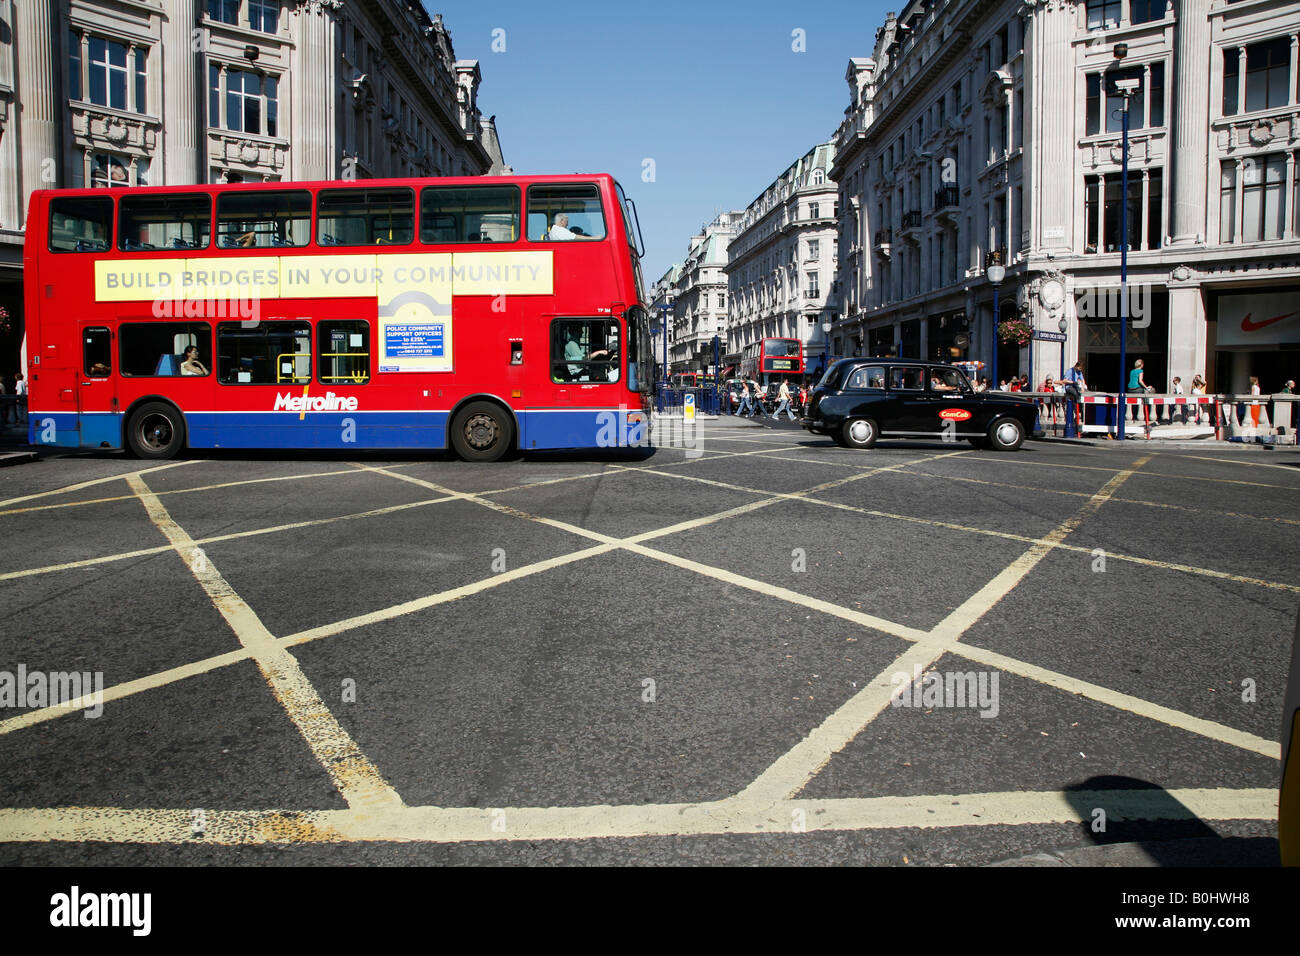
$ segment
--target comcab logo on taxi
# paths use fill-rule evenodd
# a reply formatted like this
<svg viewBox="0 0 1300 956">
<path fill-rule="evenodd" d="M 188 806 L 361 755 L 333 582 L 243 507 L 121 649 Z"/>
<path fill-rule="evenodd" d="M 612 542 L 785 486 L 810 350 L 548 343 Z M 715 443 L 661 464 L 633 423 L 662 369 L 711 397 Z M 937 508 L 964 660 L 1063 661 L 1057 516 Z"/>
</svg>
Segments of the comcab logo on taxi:
<svg viewBox="0 0 1300 956">
<path fill-rule="evenodd" d="M 942 419 L 948 421 L 965 421 L 972 418 L 972 414 L 969 410 L 957 408 L 948 408 L 940 411 L 938 416 Z"/>
</svg>

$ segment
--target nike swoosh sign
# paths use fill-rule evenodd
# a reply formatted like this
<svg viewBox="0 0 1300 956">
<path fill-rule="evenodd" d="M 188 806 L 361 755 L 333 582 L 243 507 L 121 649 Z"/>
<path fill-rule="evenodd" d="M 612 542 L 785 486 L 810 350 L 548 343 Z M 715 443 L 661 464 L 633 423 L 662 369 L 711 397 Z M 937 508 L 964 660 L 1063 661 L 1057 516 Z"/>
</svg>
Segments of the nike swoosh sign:
<svg viewBox="0 0 1300 956">
<path fill-rule="evenodd" d="M 1300 314 L 1300 311 L 1296 311 L 1267 319 L 1258 321 L 1251 321 L 1251 312 L 1242 318 L 1241 327 L 1243 332 L 1251 332 L 1256 331 L 1276 322 L 1280 321 L 1289 317 Z"/>
</svg>

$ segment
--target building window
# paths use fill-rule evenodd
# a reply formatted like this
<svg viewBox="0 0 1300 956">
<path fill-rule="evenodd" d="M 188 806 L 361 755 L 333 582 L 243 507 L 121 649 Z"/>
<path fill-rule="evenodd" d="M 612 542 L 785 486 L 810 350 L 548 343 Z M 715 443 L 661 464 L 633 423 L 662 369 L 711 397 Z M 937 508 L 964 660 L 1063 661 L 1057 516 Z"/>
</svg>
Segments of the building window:
<svg viewBox="0 0 1300 956">
<path fill-rule="evenodd" d="M 1085 135 L 1094 135 L 1102 132 L 1104 115 L 1104 130 L 1108 133 L 1122 132 L 1124 99 L 1119 94 L 1115 83 L 1120 80 L 1136 79 L 1140 88 L 1128 99 L 1129 130 L 1160 127 L 1164 125 L 1164 62 L 1156 62 L 1148 65 L 1088 75 L 1085 105 Z"/>
<path fill-rule="evenodd" d="M 1231 243 L 1235 234 L 1236 212 L 1236 171 L 1235 160 L 1221 162 L 1221 178 L 1219 211 L 1220 229 L 1220 242 L 1224 244 Z"/>
<path fill-rule="evenodd" d="M 819 273 L 808 273 L 806 277 L 807 281 L 807 296 L 811 298 L 817 298 L 819 295 Z"/>
<path fill-rule="evenodd" d="M 226 78 L 226 128 L 233 131 L 256 133 L 262 133 L 261 118 L 261 77 L 255 74 L 234 70 L 228 70 Z"/>
<path fill-rule="evenodd" d="M 98 37 L 89 37 L 89 101 L 95 104 L 123 110 L 127 109 L 127 87 L 128 77 L 126 45 Z"/>
<path fill-rule="evenodd" d="M 820 249 L 819 240 L 809 240 L 808 251 L 809 258 L 815 260 L 820 258 Z"/>
<path fill-rule="evenodd" d="M 1261 43 L 1254 44 L 1246 48 L 1246 111 L 1269 109 L 1285 105 L 1289 102 L 1290 38 L 1283 37 Z"/>
<path fill-rule="evenodd" d="M 147 112 L 147 52 L 145 48 L 137 47 L 134 52 L 135 111 L 142 114 Z"/>
<path fill-rule="evenodd" d="M 207 11 L 210 19 L 234 25 L 238 24 L 238 17 L 240 0 L 208 0 Z"/>
<path fill-rule="evenodd" d="M 1290 39 L 1283 37 L 1245 47 L 1246 56 L 1245 75 L 1245 111 L 1277 108 L 1290 102 L 1289 78 L 1290 68 Z M 1240 49 L 1224 49 L 1223 54 L 1223 115 L 1234 115 L 1242 109 L 1241 97 L 1242 91 Z"/>
<path fill-rule="evenodd" d="M 1118 27 L 1120 22 L 1122 7 L 1122 0 L 1087 0 L 1087 27 L 1088 31 Z"/>
<path fill-rule="evenodd" d="M 1130 0 L 1130 24 L 1139 24 L 1163 19 L 1165 14 L 1166 0 Z"/>
<path fill-rule="evenodd" d="M 76 33 L 69 30 L 69 90 L 71 99 L 79 101 L 82 97 L 82 91 L 81 80 L 82 76 L 81 37 Z"/>
<path fill-rule="evenodd" d="M 1285 153 L 1243 159 L 1242 164 L 1242 241 L 1247 242 L 1280 239 L 1283 235 L 1285 208 L 1284 194 L 1286 163 Z"/>
<path fill-rule="evenodd" d="M 252 29 L 267 33 L 273 34 L 278 32 L 279 8 L 279 0 L 249 0 L 249 9 L 250 25 Z"/>
<path fill-rule="evenodd" d="M 123 187 L 131 185 L 130 176 L 130 162 L 129 158 L 108 154 L 92 154 L 90 182 L 91 187 Z"/>
<path fill-rule="evenodd" d="M 1146 249 L 1161 249 L 1163 234 L 1162 169 L 1151 169 L 1148 174 L 1148 193 L 1146 227 Z"/>
<path fill-rule="evenodd" d="M 1120 252 L 1121 213 L 1127 214 L 1127 242 L 1129 251 L 1160 248 L 1163 232 L 1162 169 L 1154 168 L 1132 172 L 1129 176 L 1126 210 L 1121 210 L 1121 175 L 1085 176 L 1084 252 L 1088 254 Z M 1144 177 L 1146 182 L 1146 203 L 1144 208 Z"/>
<path fill-rule="evenodd" d="M 224 95 L 225 116 L 219 114 L 223 99 L 221 93 L 222 71 L 220 67 L 214 64 L 210 68 L 209 125 L 233 131 L 273 136 L 277 135 L 278 115 L 278 84 L 276 78 L 233 69 L 224 70 Z"/>
<path fill-rule="evenodd" d="M 811 203 L 809 207 L 809 215 L 811 219 L 815 219 L 819 218 L 819 203 Z"/>
</svg>

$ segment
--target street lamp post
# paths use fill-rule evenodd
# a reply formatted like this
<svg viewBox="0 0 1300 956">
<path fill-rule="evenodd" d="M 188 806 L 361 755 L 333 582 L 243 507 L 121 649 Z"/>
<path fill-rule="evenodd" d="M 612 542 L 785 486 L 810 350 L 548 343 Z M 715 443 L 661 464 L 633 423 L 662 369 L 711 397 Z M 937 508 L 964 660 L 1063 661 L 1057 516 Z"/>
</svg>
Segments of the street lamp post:
<svg viewBox="0 0 1300 956">
<path fill-rule="evenodd" d="M 1114 85 L 1122 103 L 1122 151 L 1120 207 L 1121 211 L 1120 243 L 1121 263 L 1119 314 L 1120 324 L 1120 373 L 1117 432 L 1117 440 L 1125 440 L 1125 426 L 1128 410 L 1126 398 L 1127 374 L 1127 273 L 1128 225 L 1127 216 L 1128 194 L 1128 159 L 1129 99 L 1140 90 L 1141 81 L 1137 78 L 1117 79 Z M 1118 59 L 1127 53 L 1127 45 L 1117 44 L 1115 54 Z M 1123 53 L 1120 52 L 1119 46 L 1123 46 Z"/>
<path fill-rule="evenodd" d="M 993 289 L 993 318 L 992 325 L 993 333 L 990 390 L 996 390 L 999 384 L 998 371 L 998 326 L 1000 321 L 999 304 L 999 288 L 1005 277 L 1005 267 L 998 263 L 987 265 L 986 272 L 986 277 Z"/>
<path fill-rule="evenodd" d="M 832 324 L 829 320 L 822 323 L 822 327 L 824 338 L 824 363 L 823 374 L 828 370 L 833 358 L 830 336 Z"/>
</svg>

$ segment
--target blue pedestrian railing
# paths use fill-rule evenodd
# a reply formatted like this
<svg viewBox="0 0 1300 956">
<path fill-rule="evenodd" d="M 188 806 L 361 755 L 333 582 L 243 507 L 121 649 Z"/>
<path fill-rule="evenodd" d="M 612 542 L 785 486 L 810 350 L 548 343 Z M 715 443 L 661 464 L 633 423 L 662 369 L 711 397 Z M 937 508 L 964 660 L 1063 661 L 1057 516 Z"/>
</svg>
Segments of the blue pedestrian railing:
<svg viewBox="0 0 1300 956">
<path fill-rule="evenodd" d="M 656 411 L 666 414 L 682 414 L 685 402 L 685 395 L 694 395 L 696 414 L 715 415 L 719 414 L 720 406 L 719 390 L 715 387 L 671 388 L 660 387 L 656 394 Z"/>
</svg>

